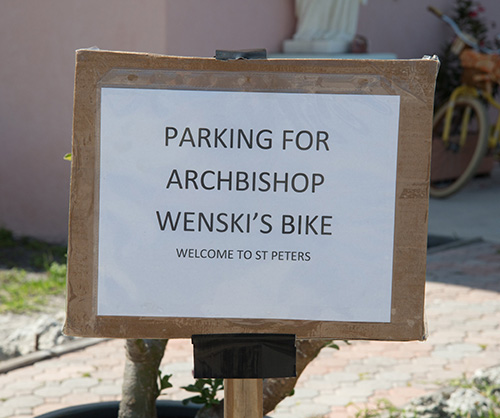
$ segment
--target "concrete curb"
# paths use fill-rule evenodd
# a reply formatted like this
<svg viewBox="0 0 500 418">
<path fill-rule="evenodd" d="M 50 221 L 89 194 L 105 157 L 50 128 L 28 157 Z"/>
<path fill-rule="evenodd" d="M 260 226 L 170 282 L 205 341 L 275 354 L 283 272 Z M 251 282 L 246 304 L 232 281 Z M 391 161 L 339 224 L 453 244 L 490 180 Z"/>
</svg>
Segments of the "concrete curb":
<svg viewBox="0 0 500 418">
<path fill-rule="evenodd" d="M 49 350 L 42 350 L 31 353 L 24 356 L 13 358 L 0 363 L 0 375 L 16 369 L 31 365 L 37 362 L 53 358 L 89 347 L 108 340 L 109 339 L 93 338 L 86 338 L 84 339 L 75 341 L 58 346 L 55 347 Z"/>
</svg>

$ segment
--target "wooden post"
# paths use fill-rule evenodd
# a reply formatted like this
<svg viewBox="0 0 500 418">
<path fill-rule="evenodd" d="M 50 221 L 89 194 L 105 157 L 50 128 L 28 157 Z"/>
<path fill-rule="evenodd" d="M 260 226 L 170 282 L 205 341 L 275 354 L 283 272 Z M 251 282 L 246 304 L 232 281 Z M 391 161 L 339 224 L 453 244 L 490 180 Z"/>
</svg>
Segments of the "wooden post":
<svg viewBox="0 0 500 418">
<path fill-rule="evenodd" d="M 263 379 L 224 379 L 224 418 L 263 418 Z"/>
</svg>

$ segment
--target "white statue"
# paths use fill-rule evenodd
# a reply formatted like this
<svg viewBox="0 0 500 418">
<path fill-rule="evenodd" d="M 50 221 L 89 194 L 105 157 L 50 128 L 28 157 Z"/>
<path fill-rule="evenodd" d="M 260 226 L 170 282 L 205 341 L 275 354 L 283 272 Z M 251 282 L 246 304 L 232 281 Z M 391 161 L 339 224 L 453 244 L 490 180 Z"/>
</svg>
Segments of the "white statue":
<svg viewBox="0 0 500 418">
<path fill-rule="evenodd" d="M 326 53 L 333 52 L 346 52 L 356 33 L 357 27 L 359 8 L 361 2 L 365 4 L 368 0 L 295 0 L 297 19 L 297 30 L 292 40 L 285 41 L 285 52 L 322 52 Z"/>
</svg>

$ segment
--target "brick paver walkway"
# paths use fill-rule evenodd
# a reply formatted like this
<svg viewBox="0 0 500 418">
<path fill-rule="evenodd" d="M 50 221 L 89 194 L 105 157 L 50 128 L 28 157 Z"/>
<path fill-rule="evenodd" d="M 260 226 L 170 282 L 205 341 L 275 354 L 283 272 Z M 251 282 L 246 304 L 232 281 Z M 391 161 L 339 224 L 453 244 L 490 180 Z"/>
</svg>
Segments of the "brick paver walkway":
<svg viewBox="0 0 500 418">
<path fill-rule="evenodd" d="M 399 406 L 420 395 L 434 391 L 447 381 L 471 375 L 476 369 L 500 364 L 500 244 L 478 243 L 472 245 L 429 255 L 426 307 L 429 331 L 429 341 L 400 343 L 394 342 L 356 341 L 348 345 L 340 343 L 341 350 L 324 349 L 305 371 L 300 379 L 294 396 L 286 399 L 270 414 L 273 418 L 352 417 L 360 409 L 375 405 L 377 400 L 386 399 Z M 119 399 L 120 395 L 124 360 L 124 343 L 119 340 L 110 340 L 91 347 L 0 375 L 0 417 L 27 418 L 63 407 L 85 403 Z M 171 340 L 168 345 L 162 368 L 165 373 L 173 373 L 174 388 L 168 389 L 161 398 L 184 399 L 190 395 L 178 387 L 192 383 L 192 347 L 189 340 Z"/>
</svg>

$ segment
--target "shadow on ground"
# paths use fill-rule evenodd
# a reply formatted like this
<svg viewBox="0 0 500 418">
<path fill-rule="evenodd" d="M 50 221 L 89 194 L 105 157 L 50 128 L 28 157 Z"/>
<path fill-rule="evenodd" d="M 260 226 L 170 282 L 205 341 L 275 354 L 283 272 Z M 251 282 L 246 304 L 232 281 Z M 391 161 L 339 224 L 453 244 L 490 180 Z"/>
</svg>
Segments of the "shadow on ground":
<svg viewBox="0 0 500 418">
<path fill-rule="evenodd" d="M 487 242 L 480 239 L 470 240 L 456 240 L 450 239 L 447 243 L 444 237 L 442 241 L 438 238 L 430 240 L 431 242 L 427 259 L 427 281 L 432 282 L 437 282 L 490 291 L 500 292 L 500 244 L 496 243 Z M 432 242 L 435 243 L 440 242 L 440 245 L 432 246 Z"/>
</svg>

